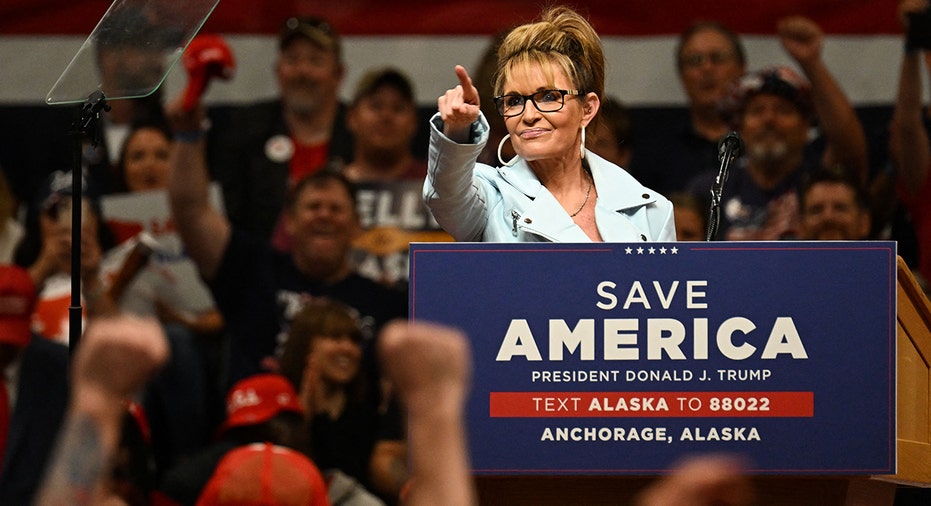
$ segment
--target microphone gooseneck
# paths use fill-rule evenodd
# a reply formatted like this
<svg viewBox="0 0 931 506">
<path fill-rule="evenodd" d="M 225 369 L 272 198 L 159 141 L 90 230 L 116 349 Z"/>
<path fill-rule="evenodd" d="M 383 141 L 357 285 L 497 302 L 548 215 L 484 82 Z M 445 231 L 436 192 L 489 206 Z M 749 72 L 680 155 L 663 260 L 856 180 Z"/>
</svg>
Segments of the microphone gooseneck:
<svg viewBox="0 0 931 506">
<path fill-rule="evenodd" d="M 730 165 L 739 154 L 742 149 L 742 141 L 738 133 L 732 130 L 718 143 L 718 156 L 720 164 L 719 171 L 713 184 L 711 190 L 711 203 L 706 240 L 711 241 L 715 240 L 717 235 L 720 223 L 720 210 L 723 188 L 728 176 Z"/>
</svg>

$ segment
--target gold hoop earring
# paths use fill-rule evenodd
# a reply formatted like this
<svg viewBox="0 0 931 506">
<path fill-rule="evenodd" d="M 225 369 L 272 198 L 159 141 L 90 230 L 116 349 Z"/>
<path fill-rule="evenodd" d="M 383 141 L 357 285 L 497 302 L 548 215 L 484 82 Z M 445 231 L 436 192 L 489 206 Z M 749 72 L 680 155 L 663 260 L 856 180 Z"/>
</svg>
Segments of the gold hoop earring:
<svg viewBox="0 0 931 506">
<path fill-rule="evenodd" d="M 510 134 L 508 134 L 503 137 L 499 143 L 497 150 L 497 154 L 498 160 L 502 165 L 508 167 L 512 166 L 517 162 L 518 158 L 517 155 L 508 162 L 504 162 L 502 155 L 502 148 L 506 141 L 510 138 Z"/>
</svg>

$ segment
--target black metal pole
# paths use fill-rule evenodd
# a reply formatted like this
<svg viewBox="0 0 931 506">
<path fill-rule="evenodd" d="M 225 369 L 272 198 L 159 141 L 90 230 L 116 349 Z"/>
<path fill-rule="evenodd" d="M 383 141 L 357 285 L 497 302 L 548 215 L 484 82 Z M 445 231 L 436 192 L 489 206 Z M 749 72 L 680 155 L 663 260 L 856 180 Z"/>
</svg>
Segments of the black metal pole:
<svg viewBox="0 0 931 506">
<path fill-rule="evenodd" d="M 108 111 L 110 108 L 102 91 L 98 90 L 89 95 L 82 108 L 80 115 L 73 126 L 71 134 L 74 140 L 74 155 L 72 173 L 72 203 L 71 266 L 71 293 L 69 311 L 69 348 L 73 352 L 78 345 L 83 327 L 83 310 L 81 298 L 81 249 L 83 198 L 83 144 L 85 139 L 89 139 L 92 146 L 96 147 L 100 142 L 99 122 L 101 111 Z"/>
</svg>

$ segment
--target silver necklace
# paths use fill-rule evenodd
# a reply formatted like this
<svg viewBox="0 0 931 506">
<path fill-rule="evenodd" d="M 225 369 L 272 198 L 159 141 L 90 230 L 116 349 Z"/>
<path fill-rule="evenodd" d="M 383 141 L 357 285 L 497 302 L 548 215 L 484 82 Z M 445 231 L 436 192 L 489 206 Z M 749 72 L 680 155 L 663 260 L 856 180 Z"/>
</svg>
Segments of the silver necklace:
<svg viewBox="0 0 931 506">
<path fill-rule="evenodd" d="M 593 184 L 593 180 L 590 175 L 589 180 L 589 185 L 587 190 L 583 201 L 579 208 L 573 213 L 570 214 L 570 217 L 574 217 L 580 213 L 583 208 L 584 208 L 588 201 Z"/>
</svg>

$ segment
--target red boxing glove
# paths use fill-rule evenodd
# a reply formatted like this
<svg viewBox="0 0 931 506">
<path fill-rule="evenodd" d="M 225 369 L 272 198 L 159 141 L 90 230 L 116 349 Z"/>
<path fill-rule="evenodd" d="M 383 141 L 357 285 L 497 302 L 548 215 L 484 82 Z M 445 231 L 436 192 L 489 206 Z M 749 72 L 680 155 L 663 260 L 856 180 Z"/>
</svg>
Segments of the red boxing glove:
<svg viewBox="0 0 931 506">
<path fill-rule="evenodd" d="M 196 36 L 187 47 L 182 58 L 183 63 L 188 75 L 188 82 L 183 95 L 182 108 L 188 112 L 194 110 L 212 78 L 218 77 L 226 81 L 233 76 L 235 69 L 235 63 L 232 51 L 222 37 L 215 35 L 204 34 Z"/>
</svg>

